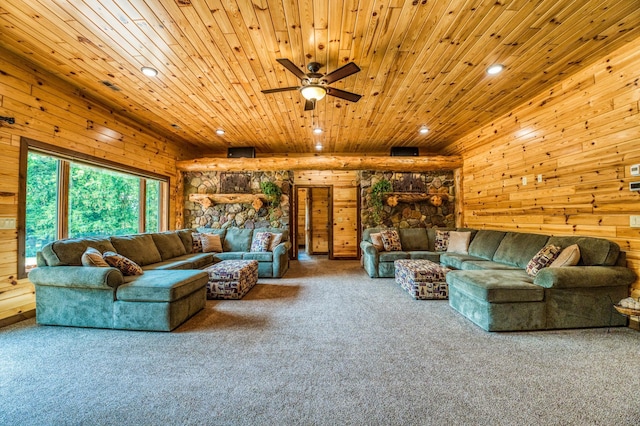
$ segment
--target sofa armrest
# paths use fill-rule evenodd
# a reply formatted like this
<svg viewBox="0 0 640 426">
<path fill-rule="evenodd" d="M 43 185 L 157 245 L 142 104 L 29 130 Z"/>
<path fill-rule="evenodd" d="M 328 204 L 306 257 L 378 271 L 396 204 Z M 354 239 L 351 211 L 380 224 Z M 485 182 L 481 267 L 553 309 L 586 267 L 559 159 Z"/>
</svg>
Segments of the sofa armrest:
<svg viewBox="0 0 640 426">
<path fill-rule="evenodd" d="M 376 278 L 380 275 L 378 274 L 379 260 L 379 255 L 378 251 L 372 243 L 367 241 L 361 241 L 360 246 L 362 250 L 363 254 L 362 264 L 365 270 L 371 278 Z"/>
<path fill-rule="evenodd" d="M 378 251 L 372 243 L 367 241 L 361 241 L 360 246 L 364 254 L 365 253 L 366 254 L 375 256 L 377 258 L 378 255 Z"/>
<path fill-rule="evenodd" d="M 275 247 L 273 251 L 273 256 L 274 258 L 279 257 L 283 255 L 287 255 L 288 257 L 288 252 L 291 247 L 291 243 L 288 241 L 284 241 L 286 242 L 282 242 Z"/>
<path fill-rule="evenodd" d="M 36 285 L 81 288 L 98 288 L 107 289 L 116 288 L 124 282 L 124 278 L 121 272 L 117 268 L 109 267 L 60 266 L 47 266 L 43 267 L 37 267 L 30 271 L 28 277 L 31 282 Z"/>
<path fill-rule="evenodd" d="M 272 276 L 275 278 L 279 278 L 283 276 L 287 271 L 289 267 L 289 251 L 291 247 L 291 243 L 288 241 L 284 241 L 286 242 L 282 242 L 275 247 L 273 251 L 273 260 L 272 265 L 273 269 Z"/>
<path fill-rule="evenodd" d="M 550 268 L 543 268 L 537 275 L 534 280 L 534 284 L 538 285 L 545 288 L 574 288 L 597 287 L 628 286 L 636 280 L 636 275 L 633 270 L 625 267 L 613 266 L 570 266 L 572 267 Z"/>
</svg>

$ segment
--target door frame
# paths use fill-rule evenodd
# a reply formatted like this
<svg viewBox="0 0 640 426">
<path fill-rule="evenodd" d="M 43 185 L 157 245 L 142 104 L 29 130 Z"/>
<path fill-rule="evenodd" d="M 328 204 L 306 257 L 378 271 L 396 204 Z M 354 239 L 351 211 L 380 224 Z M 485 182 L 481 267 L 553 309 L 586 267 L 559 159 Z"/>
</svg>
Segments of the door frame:
<svg viewBox="0 0 640 426">
<path fill-rule="evenodd" d="M 298 188 L 307 188 L 308 190 L 314 188 L 328 188 L 329 192 L 328 221 L 328 259 L 334 259 L 333 254 L 333 185 L 293 185 L 293 200 L 292 207 L 290 211 L 290 221 L 291 225 L 290 228 L 292 247 L 292 254 L 291 258 L 295 260 L 298 259 L 297 233 L 298 227 L 298 210 L 300 203 L 298 195 Z"/>
</svg>

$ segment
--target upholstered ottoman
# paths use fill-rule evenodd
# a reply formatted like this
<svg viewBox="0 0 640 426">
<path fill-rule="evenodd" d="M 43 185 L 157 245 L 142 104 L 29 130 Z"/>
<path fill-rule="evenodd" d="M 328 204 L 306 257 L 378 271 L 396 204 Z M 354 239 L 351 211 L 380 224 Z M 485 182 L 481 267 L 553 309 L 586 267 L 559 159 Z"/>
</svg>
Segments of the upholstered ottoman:
<svg viewBox="0 0 640 426">
<path fill-rule="evenodd" d="M 434 262 L 427 260 L 404 259 L 394 261 L 395 275 L 395 281 L 415 299 L 427 300 L 428 299 L 448 299 L 448 287 L 446 281 L 446 274 L 450 269 Z"/>
<path fill-rule="evenodd" d="M 204 269 L 209 275 L 209 279 L 207 285 L 207 299 L 240 299 L 257 283 L 258 277 L 258 260 L 226 260 Z"/>
</svg>

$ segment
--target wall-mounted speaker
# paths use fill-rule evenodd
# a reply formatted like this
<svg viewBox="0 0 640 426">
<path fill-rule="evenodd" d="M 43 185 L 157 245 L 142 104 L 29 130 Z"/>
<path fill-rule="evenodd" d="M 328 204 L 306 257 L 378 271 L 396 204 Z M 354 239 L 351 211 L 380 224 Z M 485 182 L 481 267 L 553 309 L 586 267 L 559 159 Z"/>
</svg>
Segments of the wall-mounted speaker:
<svg viewBox="0 0 640 426">
<path fill-rule="evenodd" d="M 228 148 L 228 153 L 227 158 L 255 158 L 255 147 L 232 147 Z"/>
<path fill-rule="evenodd" d="M 390 155 L 393 156 L 418 156 L 419 154 L 419 148 L 417 147 L 392 147 L 391 150 Z"/>
</svg>

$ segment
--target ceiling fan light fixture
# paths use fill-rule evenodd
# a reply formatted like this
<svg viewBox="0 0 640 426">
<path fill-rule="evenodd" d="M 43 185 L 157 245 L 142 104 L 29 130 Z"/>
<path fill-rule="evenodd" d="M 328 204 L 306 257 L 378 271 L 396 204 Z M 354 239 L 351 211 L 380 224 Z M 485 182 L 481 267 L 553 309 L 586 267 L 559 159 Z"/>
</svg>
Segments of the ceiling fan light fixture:
<svg viewBox="0 0 640 426">
<path fill-rule="evenodd" d="M 307 100 L 311 100 L 315 99 L 316 101 L 320 100 L 324 98 L 326 94 L 326 90 L 323 86 L 313 84 L 301 87 L 300 91 L 303 97 Z"/>
<path fill-rule="evenodd" d="M 496 75 L 502 72 L 504 68 L 505 67 L 501 64 L 494 64 L 490 66 L 489 66 L 486 71 L 488 75 Z"/>
<path fill-rule="evenodd" d="M 146 66 L 141 68 L 141 72 L 145 75 L 149 77 L 153 77 L 157 76 L 158 72 L 156 69 L 150 67 L 146 67 Z"/>
</svg>

